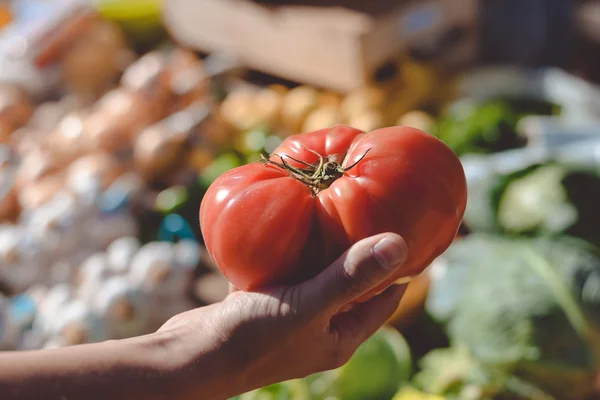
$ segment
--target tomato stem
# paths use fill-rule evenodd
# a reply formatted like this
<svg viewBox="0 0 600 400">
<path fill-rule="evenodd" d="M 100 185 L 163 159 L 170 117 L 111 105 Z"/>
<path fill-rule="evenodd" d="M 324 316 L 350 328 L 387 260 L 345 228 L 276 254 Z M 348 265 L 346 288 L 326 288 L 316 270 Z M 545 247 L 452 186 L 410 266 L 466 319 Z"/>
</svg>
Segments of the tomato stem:
<svg viewBox="0 0 600 400">
<path fill-rule="evenodd" d="M 261 162 L 267 165 L 272 165 L 285 170 L 294 178 L 305 184 L 315 196 L 321 191 L 328 188 L 334 181 L 340 178 L 349 170 L 353 168 L 361 162 L 370 150 L 369 149 L 354 163 L 348 167 L 342 167 L 339 161 L 344 159 L 337 154 L 324 157 L 314 150 L 305 147 L 306 150 L 318 156 L 318 162 L 310 164 L 285 154 L 273 154 L 268 158 L 261 155 Z M 294 161 L 302 165 L 307 168 L 298 168 L 290 165 L 286 158 Z M 270 159 L 273 156 L 278 157 L 282 162 L 277 162 Z"/>
</svg>

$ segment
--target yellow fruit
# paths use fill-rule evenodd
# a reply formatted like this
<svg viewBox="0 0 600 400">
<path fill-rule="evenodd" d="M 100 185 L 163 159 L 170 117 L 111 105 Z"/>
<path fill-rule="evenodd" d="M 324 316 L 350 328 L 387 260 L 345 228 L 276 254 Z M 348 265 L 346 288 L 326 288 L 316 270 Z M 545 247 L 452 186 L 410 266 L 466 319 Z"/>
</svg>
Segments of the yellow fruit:
<svg viewBox="0 0 600 400">
<path fill-rule="evenodd" d="M 374 110 L 368 110 L 356 115 L 349 120 L 349 125 L 355 128 L 368 132 L 381 128 L 385 127 L 385 121 L 384 117 L 380 111 Z"/>
<path fill-rule="evenodd" d="M 312 112 L 307 118 L 304 123 L 303 130 L 305 132 L 309 132 L 325 128 L 331 127 L 337 124 L 342 124 L 342 117 L 339 111 L 334 108 L 330 107 L 321 107 Z"/>
<path fill-rule="evenodd" d="M 422 111 L 412 111 L 405 114 L 401 117 L 397 121 L 396 125 L 412 127 L 427 132 L 432 132 L 435 122 L 432 116 Z"/>
<path fill-rule="evenodd" d="M 341 109 L 343 117 L 349 120 L 353 118 L 358 114 L 360 114 L 372 109 L 377 109 L 382 107 L 386 104 L 387 95 L 384 89 L 382 88 L 372 86 L 368 86 L 356 90 L 348 94 L 343 100 L 341 105 Z"/>
<path fill-rule="evenodd" d="M 319 100 L 321 106 L 325 107 L 329 107 L 333 108 L 338 109 L 341 107 L 342 100 L 342 96 L 336 93 L 332 92 L 325 92 L 320 95 Z"/>
<path fill-rule="evenodd" d="M 237 129 L 242 130 L 250 129 L 257 123 L 258 119 L 255 112 L 254 101 L 255 97 L 251 91 L 247 90 L 238 90 L 230 93 L 225 99 L 221 105 L 220 109 L 220 113 L 223 119 Z"/>
<path fill-rule="evenodd" d="M 285 128 L 291 132 L 295 133 L 300 131 L 306 118 L 314 109 L 318 107 L 319 101 L 319 94 L 317 90 L 311 87 L 305 86 L 300 86 L 290 90 L 286 95 L 283 102 L 282 113 L 282 122 Z"/>
<path fill-rule="evenodd" d="M 277 92 L 282 95 L 285 95 L 289 90 L 286 86 L 279 84 L 272 84 L 268 86 L 268 88 Z"/>
<path fill-rule="evenodd" d="M 280 125 L 281 111 L 283 102 L 284 94 L 283 94 L 275 89 L 269 88 L 262 88 L 257 94 L 254 100 L 254 104 L 256 111 L 256 117 L 264 127 L 276 128 Z"/>
</svg>

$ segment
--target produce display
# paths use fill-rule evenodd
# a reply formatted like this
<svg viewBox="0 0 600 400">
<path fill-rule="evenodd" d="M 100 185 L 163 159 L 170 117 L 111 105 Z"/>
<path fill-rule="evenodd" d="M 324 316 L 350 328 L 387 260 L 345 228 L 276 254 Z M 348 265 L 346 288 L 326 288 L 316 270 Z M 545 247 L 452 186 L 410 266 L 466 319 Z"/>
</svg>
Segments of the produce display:
<svg viewBox="0 0 600 400">
<path fill-rule="evenodd" d="M 3 330 L 0 336 L 0 350 L 26 350 L 67 346 L 137 336 L 154 331 L 173 315 L 191 308 L 195 305 L 187 294 L 194 269 L 199 261 L 201 250 L 196 242 L 187 240 L 175 244 L 168 242 L 152 242 L 142 245 L 135 236 L 123 236 L 110 243 L 105 251 L 91 254 L 78 265 L 71 280 L 62 276 L 56 279 L 58 283 L 35 285 L 12 299 L 1 297 L 0 313 L 3 323 Z M 23 271 L 28 267 L 20 267 Z"/>
<path fill-rule="evenodd" d="M 455 103 L 444 112 L 434 130 L 435 134 L 446 143 L 459 155 L 467 153 L 488 153 L 506 150 L 523 146 L 526 141 L 517 130 L 517 126 L 522 117 L 529 114 L 542 115 L 550 115 L 556 112 L 556 107 L 546 102 L 518 98 L 506 99 L 499 98 L 480 102 L 464 101 Z"/>
<path fill-rule="evenodd" d="M 197 213 L 203 190 L 196 173 L 216 156 L 228 129 L 215 113 L 213 91 L 230 67 L 212 59 L 203 60 L 194 53 L 171 46 L 136 55 L 123 38 L 120 26 L 99 17 L 92 9 L 74 6 L 54 11 L 65 26 L 43 25 L 48 21 L 42 17 L 40 29 L 53 32 L 36 47 L 33 58 L 16 60 L 32 67 L 22 73 L 29 76 L 31 85 L 24 85 L 11 68 L 0 71 L 0 240 L 0 285 L 1 299 L 0 348 L 6 351 L 61 346 L 134 336 L 155 330 L 172 315 L 224 295 L 200 242 L 198 224 L 188 216 Z M 219 295 L 198 293 L 195 288 L 198 275 L 207 275 L 220 290 Z M 2 41 L 28 32 L 20 22 L 3 31 Z M 35 86 L 36 78 L 42 80 L 58 69 L 60 77 L 48 86 Z M 102 73 L 89 80 L 89 64 L 97 63 Z M 17 14 L 26 12 L 28 3 L 22 3 Z M 116 58 L 125 60 L 105 69 Z M 83 29 L 72 31 L 70 23 Z"/>
<path fill-rule="evenodd" d="M 446 325 L 453 349 L 430 354 L 425 360 L 426 366 L 417 378 L 423 388 L 438 394 L 461 396 L 475 388 L 488 398 L 529 398 L 586 399 L 594 392 L 600 360 L 598 323 L 600 318 L 600 299 L 597 285 L 600 281 L 600 261 L 598 248 L 574 238 L 523 238 L 517 239 L 474 233 L 456 243 L 434 267 L 430 295 L 427 301 L 427 310 L 437 320 Z M 450 382 L 446 374 L 454 362 L 465 366 Z"/>
<path fill-rule="evenodd" d="M 471 207 L 464 221 L 470 228 L 480 231 L 502 233 L 509 235 L 532 235 L 536 236 L 566 234 L 582 238 L 600 246 L 600 233 L 597 228 L 600 216 L 597 211 L 597 205 L 600 201 L 600 172 L 599 165 L 592 163 L 585 165 L 571 165 L 563 162 L 549 161 L 544 163 L 538 163 L 507 174 L 494 174 L 473 186 L 471 194 L 479 197 L 475 207 Z"/>
<path fill-rule="evenodd" d="M 314 275 L 359 238 L 385 231 L 399 232 L 407 241 L 410 257 L 401 280 L 410 282 L 396 314 L 341 368 L 255 390 L 235 399 L 320 400 L 592 400 L 600 396 L 600 229 L 599 88 L 562 70 L 544 69 L 515 73 L 479 69 L 450 73 L 430 63 L 400 55 L 394 73 L 354 92 L 342 93 L 258 75 L 218 55 L 198 55 L 171 42 L 160 23 L 160 1 L 70 3 L 35 15 L 35 24 L 20 24 L 36 0 L 28 0 L 9 10 L 0 5 L 0 139 L 0 351 L 58 347 L 140 335 L 156 329 L 172 315 L 190 308 L 219 301 L 227 294 L 229 282 L 246 291 L 270 284 L 297 282 Z M 18 57 L 4 52 L 21 36 L 34 45 Z"/>
</svg>

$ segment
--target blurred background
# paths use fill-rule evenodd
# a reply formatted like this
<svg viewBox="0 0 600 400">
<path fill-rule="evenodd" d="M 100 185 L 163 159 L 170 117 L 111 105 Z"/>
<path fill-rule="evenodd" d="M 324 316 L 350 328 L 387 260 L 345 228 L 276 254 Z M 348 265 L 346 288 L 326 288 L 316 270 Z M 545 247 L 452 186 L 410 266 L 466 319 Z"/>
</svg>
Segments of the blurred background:
<svg viewBox="0 0 600 400">
<path fill-rule="evenodd" d="M 444 140 L 462 158 L 469 184 L 469 203 L 460 235 L 450 249 L 411 285 L 394 317 L 343 368 L 245 393 L 240 399 L 404 400 L 477 399 L 585 400 L 600 398 L 600 23 L 600 1 L 566 0 L 311 0 L 299 1 L 217 0 L 0 0 L 0 350 L 24 350 L 66 346 L 134 336 L 153 331 L 177 312 L 222 300 L 228 284 L 203 248 L 197 214 L 204 191 L 220 173 L 268 154 L 288 135 L 343 123 L 368 131 L 394 124 L 420 128 Z"/>
</svg>

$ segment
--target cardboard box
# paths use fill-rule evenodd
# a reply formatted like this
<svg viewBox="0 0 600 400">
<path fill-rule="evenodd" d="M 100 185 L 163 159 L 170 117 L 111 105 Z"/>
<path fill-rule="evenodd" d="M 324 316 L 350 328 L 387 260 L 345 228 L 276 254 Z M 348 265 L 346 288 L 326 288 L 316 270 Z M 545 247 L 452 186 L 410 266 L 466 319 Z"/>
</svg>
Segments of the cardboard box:
<svg viewBox="0 0 600 400">
<path fill-rule="evenodd" d="M 266 5 L 252 0 L 169 0 L 164 7 L 164 21 L 172 36 L 181 44 L 205 52 L 225 52 L 233 55 L 250 68 L 295 81 L 341 91 L 348 91 L 363 85 L 371 80 L 378 68 L 412 49 L 417 51 L 429 47 L 435 50 L 436 44 L 446 47 L 441 57 L 450 64 L 470 61 L 475 54 L 476 40 L 477 0 L 442 0 L 400 1 L 382 0 L 360 1 L 311 1 L 312 5 Z M 455 44 L 444 42 L 452 32 L 462 32 L 463 36 Z"/>
</svg>

